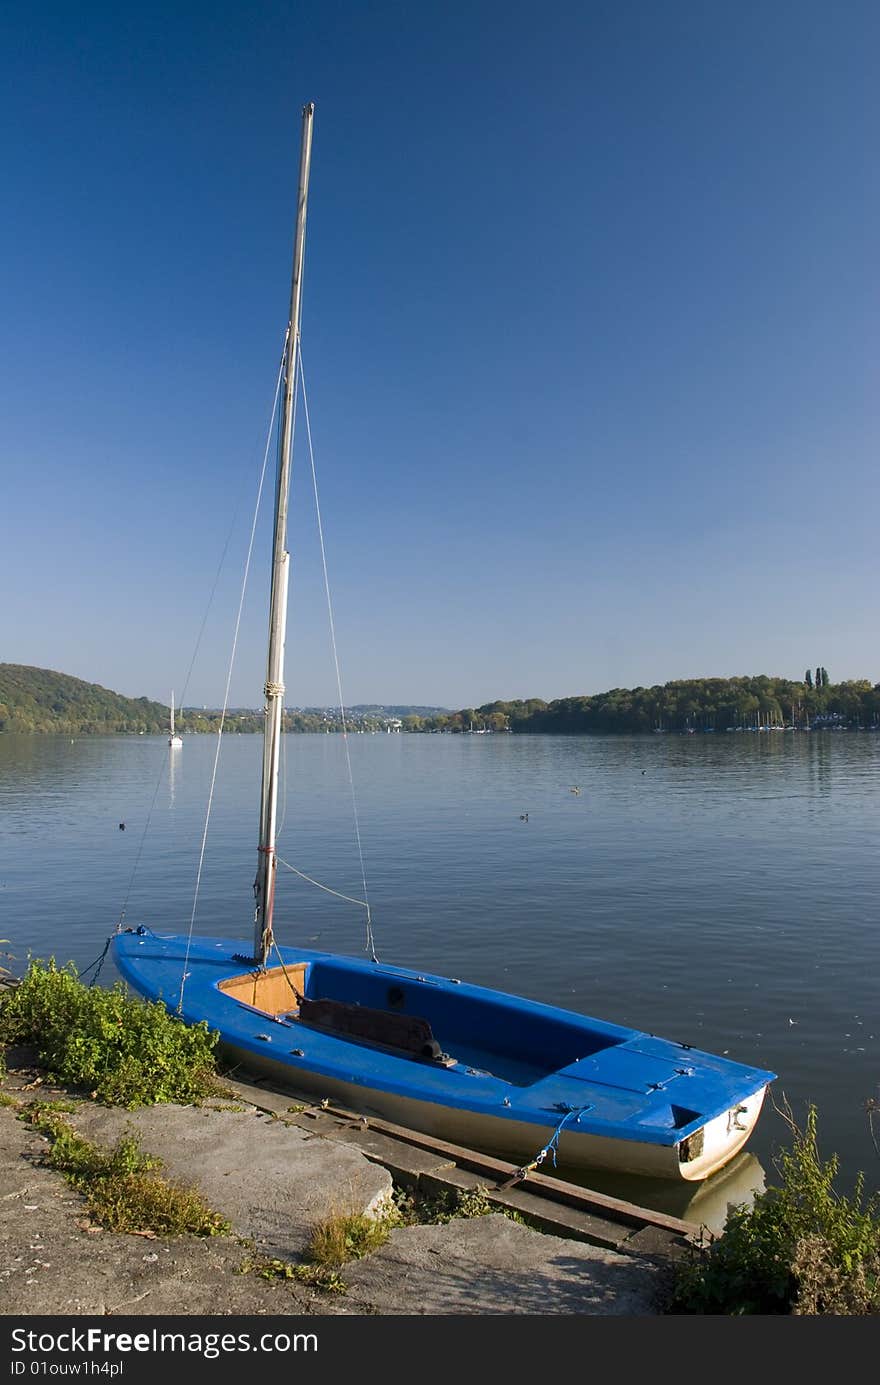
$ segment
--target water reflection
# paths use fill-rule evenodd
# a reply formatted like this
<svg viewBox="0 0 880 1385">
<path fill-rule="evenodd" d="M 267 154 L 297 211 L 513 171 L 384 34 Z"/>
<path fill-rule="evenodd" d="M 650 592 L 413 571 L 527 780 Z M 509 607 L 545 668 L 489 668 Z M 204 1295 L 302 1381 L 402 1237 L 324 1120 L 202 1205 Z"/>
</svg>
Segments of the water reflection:
<svg viewBox="0 0 880 1385">
<path fill-rule="evenodd" d="M 175 784 L 177 773 L 177 769 L 179 761 L 176 747 L 169 747 L 168 756 L 168 762 L 169 766 L 168 775 L 168 784 L 169 792 L 168 799 L 169 807 L 173 809 L 175 802 Z"/>
<path fill-rule="evenodd" d="M 699 1184 L 670 1182 L 639 1177 L 593 1172 L 577 1180 L 581 1186 L 614 1197 L 706 1227 L 717 1235 L 723 1231 L 729 1212 L 737 1206 L 752 1207 L 756 1197 L 766 1189 L 765 1170 L 755 1155 L 742 1150 L 728 1165 L 710 1178 Z"/>
</svg>

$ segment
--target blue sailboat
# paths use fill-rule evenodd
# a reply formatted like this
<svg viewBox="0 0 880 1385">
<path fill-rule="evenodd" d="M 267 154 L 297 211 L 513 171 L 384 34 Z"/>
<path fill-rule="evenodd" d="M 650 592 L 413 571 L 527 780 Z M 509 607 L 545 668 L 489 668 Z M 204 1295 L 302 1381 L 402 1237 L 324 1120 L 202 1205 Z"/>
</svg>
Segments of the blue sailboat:
<svg viewBox="0 0 880 1385">
<path fill-rule="evenodd" d="M 186 1023 L 204 1022 L 219 1033 L 219 1047 L 228 1060 L 286 1086 L 419 1131 L 535 1167 L 549 1155 L 560 1173 L 602 1169 L 677 1180 L 701 1181 L 730 1161 L 750 1137 L 774 1074 L 634 1029 L 451 978 L 347 956 L 277 944 L 272 930 L 277 862 L 275 843 L 282 716 L 284 651 L 289 563 L 286 540 L 294 396 L 297 376 L 306 213 L 314 106 L 304 107 L 289 327 L 285 356 L 272 566 L 263 764 L 254 933 L 250 941 L 163 935 L 144 927 L 119 929 L 110 945 L 117 970 L 135 992 L 150 1000 L 160 999 Z"/>
</svg>

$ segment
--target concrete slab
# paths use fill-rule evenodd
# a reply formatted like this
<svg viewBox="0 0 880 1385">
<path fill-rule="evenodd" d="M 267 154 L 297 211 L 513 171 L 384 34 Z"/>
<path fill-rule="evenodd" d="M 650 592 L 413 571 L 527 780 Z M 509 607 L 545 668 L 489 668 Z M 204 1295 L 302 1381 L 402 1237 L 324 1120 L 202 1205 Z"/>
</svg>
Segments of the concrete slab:
<svg viewBox="0 0 880 1385">
<path fill-rule="evenodd" d="M 516 1223 L 499 1213 L 442 1225 L 413 1227 L 393 1232 L 388 1243 L 366 1260 L 344 1267 L 350 1310 L 402 1315 L 477 1314 L 655 1315 L 665 1275 L 655 1263 L 543 1234 Z"/>
<path fill-rule="evenodd" d="M 346 1142 L 332 1137 L 334 1122 L 327 1120 L 320 1135 L 252 1107 L 235 1110 L 163 1106 L 130 1113 L 85 1102 L 70 1119 L 87 1138 L 109 1148 L 126 1130 L 137 1134 L 143 1149 L 164 1159 L 167 1175 L 200 1190 L 210 1205 L 232 1221 L 236 1235 L 215 1238 L 134 1236 L 102 1231 L 92 1225 L 83 1199 L 43 1162 L 48 1143 L 9 1106 L 0 1106 L 0 1312 L 12 1315 L 238 1315 L 261 1314 L 357 1315 L 524 1314 L 648 1315 L 660 1313 L 668 1269 L 644 1245 L 645 1255 L 627 1254 L 536 1231 L 496 1214 L 437 1225 L 397 1228 L 378 1252 L 341 1268 L 346 1291 L 333 1295 L 298 1280 L 271 1282 L 241 1271 L 250 1253 L 240 1237 L 255 1240 L 258 1254 L 300 1261 L 314 1222 L 332 1211 L 363 1210 L 380 1205 L 391 1191 L 389 1172 Z M 19 1101 L 65 1095 L 11 1072 L 0 1087 Z M 445 1185 L 477 1186 L 481 1181 L 472 1174 Z"/>
<path fill-rule="evenodd" d="M 69 1118 L 76 1129 L 95 1143 L 110 1146 L 128 1132 L 136 1134 L 144 1151 L 161 1157 L 168 1177 L 198 1188 L 210 1206 L 228 1219 L 239 1236 L 251 1238 L 268 1254 L 300 1257 L 305 1252 L 314 1224 L 334 1213 L 376 1213 L 389 1203 L 394 1183 L 388 1171 L 345 1144 L 328 1141 L 253 1109 L 245 1112 L 165 1105 L 129 1112 L 86 1103 Z"/>
<path fill-rule="evenodd" d="M 0 1311 L 5 1316 L 202 1315 L 250 1315 L 272 1313 L 323 1313 L 335 1307 L 326 1297 L 298 1284 L 275 1286 L 259 1278 L 238 1273 L 246 1253 L 236 1237 L 146 1237 L 105 1232 L 91 1222 L 84 1199 L 68 1187 L 58 1173 L 42 1165 L 48 1143 L 9 1108 L 0 1108 Z"/>
</svg>

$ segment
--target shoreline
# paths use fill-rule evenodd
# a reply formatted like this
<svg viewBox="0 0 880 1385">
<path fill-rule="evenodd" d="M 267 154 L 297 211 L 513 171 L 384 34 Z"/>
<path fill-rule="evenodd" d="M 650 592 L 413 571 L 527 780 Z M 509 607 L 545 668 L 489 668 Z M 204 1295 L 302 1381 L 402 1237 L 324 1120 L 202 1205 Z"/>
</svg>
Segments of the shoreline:
<svg viewBox="0 0 880 1385">
<path fill-rule="evenodd" d="M 232 1224 L 230 1235 L 168 1237 L 100 1230 L 88 1216 L 84 1199 L 45 1163 L 46 1137 L 17 1117 L 29 1102 L 71 1100 L 69 1090 L 51 1085 L 33 1065 L 18 1063 L 0 1081 L 0 1167 L 7 1192 L 0 1236 L 0 1276 L 8 1315 L 135 1315 L 340 1314 L 433 1316 L 438 1314 L 659 1315 L 674 1258 L 685 1253 L 689 1238 L 672 1219 L 653 1214 L 639 1227 L 579 1209 L 545 1208 L 543 1231 L 496 1211 L 437 1224 L 395 1227 L 382 1248 L 341 1268 L 344 1291 L 331 1293 L 288 1279 L 267 1280 L 242 1268 L 255 1256 L 300 1264 L 310 1229 L 324 1210 L 359 1200 L 367 1207 L 402 1184 L 426 1189 L 486 1187 L 486 1180 L 440 1152 L 408 1145 L 345 1113 L 298 1107 L 290 1096 L 229 1082 L 229 1100 L 196 1106 L 153 1106 L 134 1111 L 103 1107 L 80 1094 L 69 1119 L 76 1130 L 106 1149 L 124 1132 L 135 1133 L 145 1152 L 160 1157 L 170 1178 L 196 1188 Z M 530 1190 L 513 1189 L 512 1210 L 537 1196 Z M 632 1216 L 621 1203 L 617 1217 Z"/>
</svg>

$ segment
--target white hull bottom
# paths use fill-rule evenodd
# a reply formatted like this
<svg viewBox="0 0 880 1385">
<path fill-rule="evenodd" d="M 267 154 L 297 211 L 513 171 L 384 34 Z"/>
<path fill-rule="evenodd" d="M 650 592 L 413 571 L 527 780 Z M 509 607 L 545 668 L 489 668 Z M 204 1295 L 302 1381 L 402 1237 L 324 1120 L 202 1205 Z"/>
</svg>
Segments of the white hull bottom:
<svg viewBox="0 0 880 1385">
<path fill-rule="evenodd" d="M 541 1127 L 374 1090 L 351 1082 L 292 1069 L 272 1059 L 263 1060 L 228 1045 L 220 1045 L 225 1057 L 248 1071 L 269 1078 L 281 1086 L 382 1118 L 401 1126 L 523 1165 L 532 1163 L 553 1134 L 554 1127 Z M 702 1138 L 690 1136 L 693 1157 L 685 1159 L 680 1146 L 665 1146 L 626 1139 L 580 1133 L 562 1128 L 558 1139 L 555 1172 L 579 1173 L 594 1169 L 677 1181 L 700 1182 L 725 1165 L 746 1143 L 758 1119 L 766 1091 L 764 1086 L 734 1109 L 710 1120 L 702 1129 Z M 546 1174 L 555 1171 L 549 1156 L 540 1170 Z"/>
</svg>

